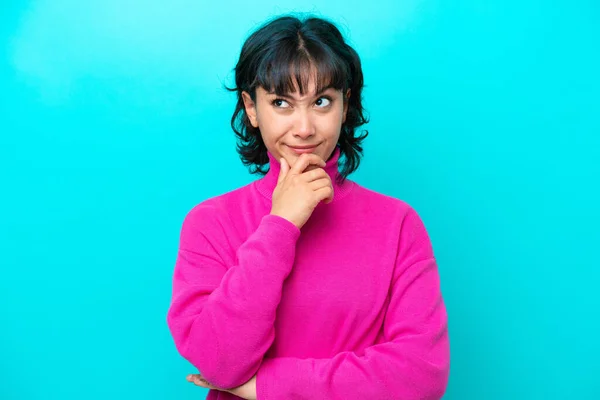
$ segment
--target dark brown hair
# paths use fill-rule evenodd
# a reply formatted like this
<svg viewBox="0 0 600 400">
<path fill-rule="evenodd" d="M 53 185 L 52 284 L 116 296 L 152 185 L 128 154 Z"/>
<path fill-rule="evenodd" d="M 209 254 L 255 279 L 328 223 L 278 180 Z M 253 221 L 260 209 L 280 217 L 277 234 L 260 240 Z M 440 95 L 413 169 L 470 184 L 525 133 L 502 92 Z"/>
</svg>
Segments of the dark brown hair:
<svg viewBox="0 0 600 400">
<path fill-rule="evenodd" d="M 361 142 L 368 136 L 368 131 L 364 130 L 362 135 L 355 136 L 355 129 L 368 122 L 362 104 L 363 75 L 359 56 L 353 48 L 347 44 L 336 26 L 329 21 L 315 17 L 301 18 L 285 15 L 274 19 L 266 23 L 249 36 L 243 45 L 235 70 L 235 87 L 226 89 L 237 92 L 237 104 L 231 120 L 231 125 L 237 137 L 237 150 L 244 165 L 249 166 L 251 173 L 266 174 L 265 166 L 269 163 L 267 151 L 258 128 L 252 126 L 246 113 L 242 96 L 244 90 L 256 101 L 256 88 L 260 86 L 267 91 L 282 95 L 295 91 L 295 84 L 303 95 L 312 73 L 316 71 L 316 93 L 327 87 L 332 87 L 345 93 L 350 88 L 350 95 L 346 119 L 342 126 L 338 143 L 341 152 L 340 159 L 340 179 L 343 180 L 358 168 L 363 151 Z"/>
</svg>

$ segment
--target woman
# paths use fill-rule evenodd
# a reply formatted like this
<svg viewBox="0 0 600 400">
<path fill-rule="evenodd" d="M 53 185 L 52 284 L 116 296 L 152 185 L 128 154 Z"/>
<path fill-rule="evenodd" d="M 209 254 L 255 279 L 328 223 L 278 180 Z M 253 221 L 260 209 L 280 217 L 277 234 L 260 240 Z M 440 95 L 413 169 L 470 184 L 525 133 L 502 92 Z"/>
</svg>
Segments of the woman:
<svg viewBox="0 0 600 400">
<path fill-rule="evenodd" d="M 167 319 L 177 350 L 200 371 L 187 380 L 211 389 L 207 399 L 439 399 L 445 391 L 449 370 L 449 344 L 446 313 L 431 242 L 419 215 L 407 203 L 364 188 L 346 177 L 358 167 L 365 135 L 355 135 L 355 129 L 365 123 L 361 99 L 363 80 L 360 59 L 333 24 L 318 18 L 299 19 L 287 16 L 270 21 L 251 35 L 243 46 L 235 71 L 238 100 L 231 124 L 238 137 L 238 151 L 244 164 L 265 175 L 248 185 L 200 203 L 189 212 L 183 222 L 173 280 L 173 296 Z"/>
</svg>

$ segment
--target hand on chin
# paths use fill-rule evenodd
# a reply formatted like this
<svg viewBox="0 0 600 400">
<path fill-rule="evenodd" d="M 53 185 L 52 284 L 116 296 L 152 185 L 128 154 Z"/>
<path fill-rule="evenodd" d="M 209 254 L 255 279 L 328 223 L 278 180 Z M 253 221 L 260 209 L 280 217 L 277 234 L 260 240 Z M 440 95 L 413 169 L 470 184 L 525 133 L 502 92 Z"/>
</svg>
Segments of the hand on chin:
<svg viewBox="0 0 600 400">
<path fill-rule="evenodd" d="M 299 159 L 301 155 L 299 154 L 294 154 L 290 156 L 288 155 L 284 156 L 290 168 L 293 168 L 293 166 L 298 159 Z M 307 172 L 316 169 L 320 168 L 320 166 L 313 164 L 309 164 L 307 168 L 305 168 L 303 172 Z M 322 160 L 322 158 L 319 154 L 315 153 L 313 154 L 317 154 Z"/>
</svg>

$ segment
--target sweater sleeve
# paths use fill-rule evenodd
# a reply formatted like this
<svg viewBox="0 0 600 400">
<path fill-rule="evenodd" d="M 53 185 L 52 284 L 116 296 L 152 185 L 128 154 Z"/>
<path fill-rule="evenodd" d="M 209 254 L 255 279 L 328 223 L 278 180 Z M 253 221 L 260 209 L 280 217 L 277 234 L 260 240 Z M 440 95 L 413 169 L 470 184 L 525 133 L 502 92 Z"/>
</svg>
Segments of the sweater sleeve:
<svg viewBox="0 0 600 400">
<path fill-rule="evenodd" d="M 439 274 L 429 238 L 420 219 L 414 210 L 410 208 L 403 221 L 398 252 L 389 294 L 390 300 L 383 325 L 384 341 L 366 348 L 361 355 L 351 351 L 341 352 L 330 358 L 303 358 L 285 357 L 264 359 L 257 375 L 257 400 L 267 400 L 284 398 L 305 399 L 347 399 L 351 398 L 372 399 L 429 400 L 441 398 L 445 391 L 449 373 L 450 354 L 446 311 L 441 292 Z"/>
<path fill-rule="evenodd" d="M 174 270 L 171 304 L 167 314 L 167 323 L 179 353 L 193 365 L 209 382 L 217 387 L 227 389 L 239 386 L 254 376 L 274 339 L 274 325 L 276 310 L 281 299 L 283 282 L 292 270 L 295 254 L 295 246 L 301 231 L 290 222 L 278 216 L 265 215 L 256 230 L 237 248 L 235 265 L 227 265 L 223 260 L 229 241 L 230 226 L 219 219 L 215 208 L 200 204 L 190 211 L 184 220 L 181 231 L 179 248 Z"/>
</svg>

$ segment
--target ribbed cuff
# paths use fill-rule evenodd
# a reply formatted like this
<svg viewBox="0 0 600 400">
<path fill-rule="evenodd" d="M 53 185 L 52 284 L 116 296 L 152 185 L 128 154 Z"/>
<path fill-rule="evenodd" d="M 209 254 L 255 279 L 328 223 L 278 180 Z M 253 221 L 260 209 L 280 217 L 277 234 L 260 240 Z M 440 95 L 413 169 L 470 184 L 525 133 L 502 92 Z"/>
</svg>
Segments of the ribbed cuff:
<svg viewBox="0 0 600 400">
<path fill-rule="evenodd" d="M 286 357 L 279 358 L 264 358 L 257 374 L 257 400 L 276 400 L 292 398 L 313 398 L 305 378 L 310 375 L 306 369 L 311 366 L 302 360 Z"/>
<path fill-rule="evenodd" d="M 291 235 L 291 239 L 296 240 L 300 237 L 301 231 L 298 227 L 288 220 L 282 217 L 276 215 L 268 214 L 262 218 L 262 223 L 271 224 L 275 226 L 279 229 L 283 229 L 287 231 Z"/>
</svg>

